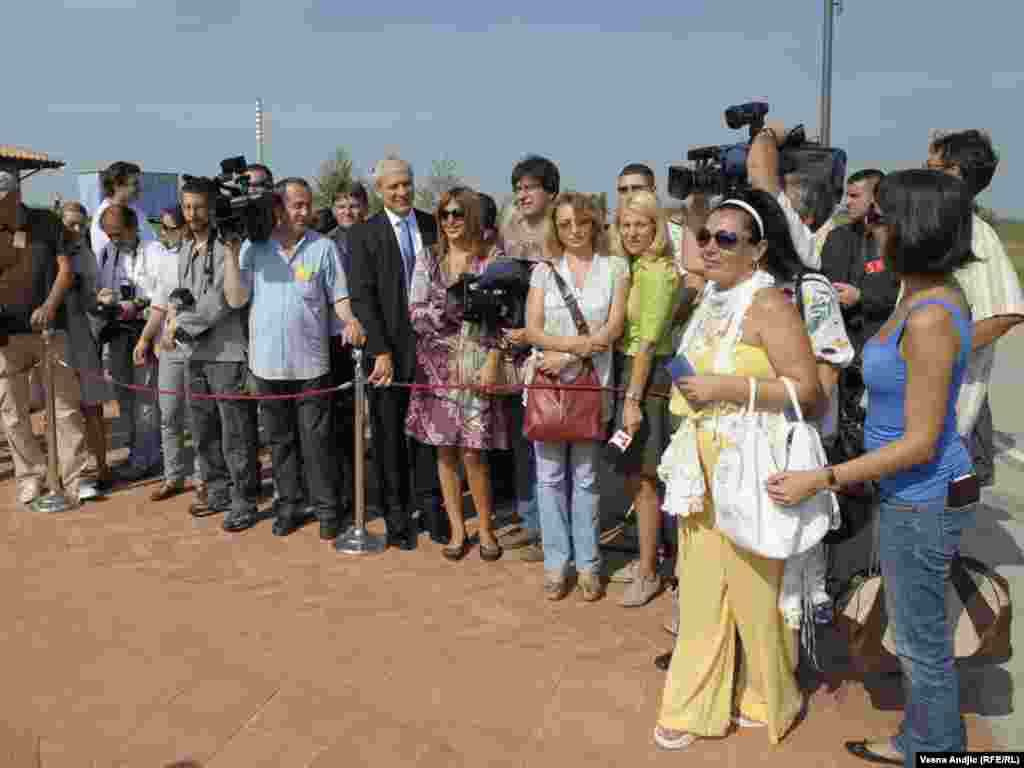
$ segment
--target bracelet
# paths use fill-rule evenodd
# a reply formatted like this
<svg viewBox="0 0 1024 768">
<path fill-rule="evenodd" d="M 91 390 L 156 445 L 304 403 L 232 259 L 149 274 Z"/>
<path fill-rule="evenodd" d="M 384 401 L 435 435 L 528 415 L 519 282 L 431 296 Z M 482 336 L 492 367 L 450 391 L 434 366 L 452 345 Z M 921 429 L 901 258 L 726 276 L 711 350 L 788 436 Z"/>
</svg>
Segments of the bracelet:
<svg viewBox="0 0 1024 768">
<path fill-rule="evenodd" d="M 625 398 L 639 403 L 643 401 L 643 396 L 639 394 L 633 392 L 627 391 L 625 394 Z"/>
<path fill-rule="evenodd" d="M 764 127 L 756 134 L 754 138 L 755 140 L 765 134 L 770 134 L 773 140 L 776 145 L 778 144 L 778 136 L 772 128 L 768 127 Z"/>
</svg>

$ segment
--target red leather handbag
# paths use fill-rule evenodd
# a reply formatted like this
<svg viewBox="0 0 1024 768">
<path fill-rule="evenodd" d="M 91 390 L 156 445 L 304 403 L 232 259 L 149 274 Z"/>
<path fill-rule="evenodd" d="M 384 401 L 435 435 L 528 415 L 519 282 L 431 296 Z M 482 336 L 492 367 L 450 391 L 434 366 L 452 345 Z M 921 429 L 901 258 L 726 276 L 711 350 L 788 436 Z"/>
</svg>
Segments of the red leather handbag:
<svg viewBox="0 0 1024 768">
<path fill-rule="evenodd" d="M 600 383 L 591 361 L 586 359 L 579 375 L 569 386 L 587 386 L 595 389 L 563 389 L 560 377 L 537 370 L 531 386 L 537 387 L 528 390 L 524 419 L 524 436 L 531 441 L 546 442 L 578 442 L 604 440 L 605 426 L 602 418 L 604 393 L 599 389 Z M 577 333 L 581 336 L 590 335 L 590 330 L 574 296 L 557 270 L 552 266 L 552 274 L 577 327 Z"/>
</svg>

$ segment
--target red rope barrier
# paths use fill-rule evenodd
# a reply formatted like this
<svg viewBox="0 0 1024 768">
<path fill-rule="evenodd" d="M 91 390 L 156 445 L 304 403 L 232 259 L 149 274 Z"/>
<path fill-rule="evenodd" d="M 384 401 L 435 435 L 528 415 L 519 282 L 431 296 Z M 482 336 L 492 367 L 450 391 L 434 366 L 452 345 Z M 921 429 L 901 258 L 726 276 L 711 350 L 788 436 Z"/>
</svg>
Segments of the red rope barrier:
<svg viewBox="0 0 1024 768">
<path fill-rule="evenodd" d="M 194 393 L 126 383 L 114 379 L 105 371 L 92 371 L 84 369 L 75 369 L 65 361 L 58 359 L 58 363 L 88 378 L 99 380 L 127 390 L 183 397 L 187 396 L 197 400 L 245 400 L 268 401 L 295 400 L 333 394 L 350 389 L 355 383 L 350 381 L 335 387 L 325 388 L 294 394 L 263 395 L 243 394 L 226 395 L 222 394 Z M 526 390 L 559 390 L 589 392 L 598 391 L 607 391 L 617 395 L 626 393 L 625 388 L 616 388 L 597 385 L 573 384 L 543 385 L 534 384 L 526 385 L 498 386 L 491 388 L 485 388 L 476 384 L 454 384 L 436 385 L 417 383 L 393 382 L 388 386 L 413 390 L 428 391 L 471 390 L 496 396 L 516 394 Z M 647 397 L 670 399 L 669 393 L 649 392 Z M 378 388 L 368 384 L 369 390 Z"/>
</svg>

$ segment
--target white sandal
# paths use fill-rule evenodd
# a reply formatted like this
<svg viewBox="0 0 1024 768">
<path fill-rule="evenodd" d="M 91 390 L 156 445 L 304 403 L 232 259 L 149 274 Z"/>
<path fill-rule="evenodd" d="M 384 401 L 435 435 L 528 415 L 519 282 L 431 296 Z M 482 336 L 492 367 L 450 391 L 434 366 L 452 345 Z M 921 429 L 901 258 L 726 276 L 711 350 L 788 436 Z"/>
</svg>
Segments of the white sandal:
<svg viewBox="0 0 1024 768">
<path fill-rule="evenodd" d="M 766 727 L 766 723 L 748 718 L 740 714 L 734 714 L 731 719 L 733 724 L 734 724 L 740 728 L 762 728 Z"/>
<path fill-rule="evenodd" d="M 664 750 L 675 751 L 684 749 L 688 747 L 696 741 L 698 737 L 693 734 L 683 731 L 679 736 L 671 738 L 663 735 L 661 726 L 656 726 L 653 733 L 655 744 Z"/>
</svg>

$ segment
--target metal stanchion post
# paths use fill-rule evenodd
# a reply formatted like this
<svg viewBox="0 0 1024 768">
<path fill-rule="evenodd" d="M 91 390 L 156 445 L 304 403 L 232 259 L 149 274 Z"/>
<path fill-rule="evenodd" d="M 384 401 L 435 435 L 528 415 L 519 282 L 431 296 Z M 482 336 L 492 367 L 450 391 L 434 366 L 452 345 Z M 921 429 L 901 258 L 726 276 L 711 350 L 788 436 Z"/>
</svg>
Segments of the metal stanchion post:
<svg viewBox="0 0 1024 768">
<path fill-rule="evenodd" d="M 48 465 L 47 480 L 48 492 L 35 500 L 31 506 L 34 511 L 48 513 L 59 513 L 73 508 L 76 504 L 71 503 L 64 492 L 59 474 L 55 406 L 54 367 L 51 345 L 53 331 L 47 329 L 42 332 L 43 356 L 43 365 L 46 395 L 47 441 Z"/>
<path fill-rule="evenodd" d="M 362 349 L 353 348 L 355 404 L 354 425 L 354 503 L 355 524 L 342 536 L 335 541 L 335 550 L 348 554 L 374 554 L 382 552 L 387 546 L 383 537 L 372 535 L 366 529 L 365 487 L 366 483 L 365 466 L 365 448 L 364 444 L 365 430 L 364 420 L 366 391 L 366 379 L 362 364 Z"/>
</svg>

